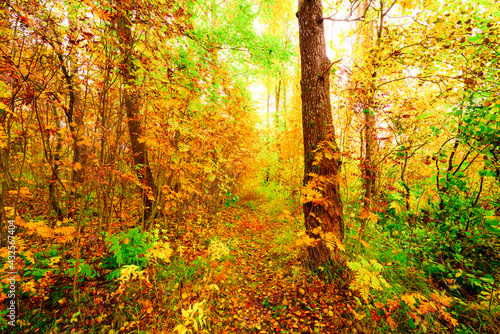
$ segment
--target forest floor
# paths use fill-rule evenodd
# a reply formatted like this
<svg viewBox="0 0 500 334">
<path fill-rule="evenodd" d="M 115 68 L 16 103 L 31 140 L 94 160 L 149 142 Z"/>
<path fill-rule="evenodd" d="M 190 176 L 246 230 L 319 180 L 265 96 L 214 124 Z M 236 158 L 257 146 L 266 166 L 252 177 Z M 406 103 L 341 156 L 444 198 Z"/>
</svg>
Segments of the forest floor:
<svg viewBox="0 0 500 334">
<path fill-rule="evenodd" d="M 291 236 L 290 223 L 273 218 L 259 215 L 255 212 L 245 211 L 241 217 L 234 217 L 234 224 L 229 224 L 218 233 L 222 241 L 232 246 L 231 256 L 221 263 L 225 271 L 216 282 L 220 292 L 210 314 L 215 333 L 345 333 L 350 332 L 353 325 L 349 311 L 354 300 L 346 286 L 340 285 L 344 278 L 339 270 L 338 280 L 329 284 L 328 278 L 306 271 L 296 257 L 291 256 L 293 237 Z"/>
<path fill-rule="evenodd" d="M 127 219 L 131 226 L 124 226 L 123 222 L 115 222 L 109 227 L 116 232 L 104 237 L 98 236 L 96 226 L 88 225 L 80 237 L 80 247 L 67 246 L 65 252 L 68 262 L 77 257 L 89 268 L 86 274 L 81 272 L 76 285 L 75 276 L 58 261 L 60 253 L 39 236 L 26 234 L 25 253 L 31 252 L 38 260 L 33 264 L 26 263 L 25 268 L 32 267 L 23 276 L 20 319 L 13 333 L 162 333 L 325 333 L 409 333 L 417 326 L 437 324 L 423 319 L 431 313 L 442 314 L 445 308 L 439 304 L 443 297 L 431 300 L 435 308 L 427 310 L 420 316 L 416 305 L 423 305 L 410 296 L 404 301 L 390 295 L 381 302 L 365 305 L 359 294 L 350 289 L 354 274 L 344 264 L 330 263 L 311 272 L 303 266 L 304 250 L 297 245 L 303 228 L 300 218 L 289 213 L 273 213 L 261 208 L 240 205 L 222 209 L 212 216 L 204 219 L 197 217 L 181 226 L 165 226 L 158 224 L 152 228 L 161 234 L 155 236 L 169 243 L 169 260 L 140 264 L 137 260 L 149 255 L 140 250 L 146 239 L 146 234 L 132 234 L 134 219 Z M 135 263 L 140 265 L 140 271 L 119 274 L 118 279 L 109 278 L 109 263 L 119 253 L 126 268 Z M 410 271 L 402 269 L 408 282 L 413 281 Z M 447 332 L 447 324 L 440 319 L 443 330 L 430 332 Z M 76 248 L 81 250 L 81 256 L 75 253 Z M 373 277 L 373 272 L 366 271 L 366 275 Z"/>
</svg>

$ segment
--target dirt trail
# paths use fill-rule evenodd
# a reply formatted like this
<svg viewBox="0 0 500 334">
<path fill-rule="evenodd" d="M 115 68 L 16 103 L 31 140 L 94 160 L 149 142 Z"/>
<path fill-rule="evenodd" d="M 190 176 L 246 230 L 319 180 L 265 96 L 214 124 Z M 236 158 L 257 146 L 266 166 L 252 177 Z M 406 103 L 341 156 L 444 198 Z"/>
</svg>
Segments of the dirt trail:
<svg viewBox="0 0 500 334">
<path fill-rule="evenodd" d="M 304 270 L 296 258 L 289 257 L 275 241 L 285 227 L 282 223 L 273 222 L 268 219 L 258 217 L 250 213 L 239 219 L 226 230 L 224 236 L 229 240 L 236 240 L 237 247 L 232 253 L 232 258 L 224 263 L 224 278 L 217 283 L 221 290 L 218 301 L 218 307 L 211 315 L 220 317 L 212 321 L 220 323 L 218 333 L 347 333 L 352 322 L 344 317 L 348 314 L 349 305 L 346 288 L 340 288 L 337 283 L 327 284 L 316 275 Z"/>
</svg>

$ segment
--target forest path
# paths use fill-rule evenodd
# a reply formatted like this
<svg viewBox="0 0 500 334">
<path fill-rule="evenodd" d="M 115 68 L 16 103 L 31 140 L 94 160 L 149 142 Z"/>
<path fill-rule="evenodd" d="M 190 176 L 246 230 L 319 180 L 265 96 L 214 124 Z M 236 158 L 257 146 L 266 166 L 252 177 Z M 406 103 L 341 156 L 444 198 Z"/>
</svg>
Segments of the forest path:
<svg viewBox="0 0 500 334">
<path fill-rule="evenodd" d="M 260 215 L 255 212 L 245 211 L 222 231 L 221 235 L 233 248 L 230 258 L 223 261 L 223 270 L 216 283 L 220 289 L 217 303 L 211 313 L 212 323 L 220 324 L 216 333 L 348 333 L 353 322 L 346 318 L 350 312 L 346 312 L 352 303 L 352 297 L 347 297 L 347 289 L 336 284 L 329 284 L 315 274 L 305 270 L 292 253 L 290 245 L 294 238 L 290 234 L 288 223 Z"/>
</svg>

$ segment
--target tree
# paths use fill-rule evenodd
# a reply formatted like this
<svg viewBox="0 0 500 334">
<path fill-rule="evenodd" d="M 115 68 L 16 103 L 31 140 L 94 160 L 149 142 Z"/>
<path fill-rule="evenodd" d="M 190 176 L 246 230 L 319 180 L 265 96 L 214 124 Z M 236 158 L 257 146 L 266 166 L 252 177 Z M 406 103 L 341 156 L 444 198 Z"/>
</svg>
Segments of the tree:
<svg viewBox="0 0 500 334">
<path fill-rule="evenodd" d="M 355 67 L 355 73 L 353 83 L 357 92 L 358 104 L 363 113 L 363 125 L 361 135 L 362 141 L 361 145 L 360 168 L 362 172 L 363 196 L 363 216 L 361 222 L 361 234 L 366 230 L 366 221 L 371 209 L 372 204 L 376 199 L 377 193 L 376 182 L 379 173 L 376 158 L 378 152 L 377 131 L 378 106 L 380 101 L 377 100 L 381 73 L 387 67 L 383 60 L 383 51 L 381 46 L 387 36 L 383 36 L 386 16 L 397 0 L 389 4 L 382 0 L 377 3 L 363 1 L 359 7 L 358 35 L 355 49 L 360 53 L 358 62 Z M 390 48 L 390 39 L 387 38 L 386 49 Z"/>
<path fill-rule="evenodd" d="M 309 267 L 314 268 L 330 258 L 333 248 L 337 251 L 343 236 L 343 212 L 337 177 L 341 165 L 338 147 L 336 143 L 331 111 L 329 73 L 332 64 L 327 56 L 324 34 L 322 0 L 301 0 L 297 14 L 299 25 L 299 37 L 301 64 L 301 89 L 305 168 L 304 175 L 304 181 L 305 187 L 303 208 L 305 219 L 306 234 L 316 240 L 308 247 Z"/>
<path fill-rule="evenodd" d="M 126 8 L 120 14 L 117 21 L 117 29 L 122 56 L 122 61 L 121 68 L 123 77 L 124 89 L 124 105 L 128 120 L 128 126 L 132 151 L 138 178 L 143 184 L 146 190 L 143 192 L 144 214 L 144 219 L 148 220 L 153 208 L 154 198 L 157 194 L 156 186 L 147 155 L 147 149 L 144 140 L 143 128 L 142 128 L 139 110 L 141 103 L 141 96 L 136 86 L 137 76 L 133 60 L 134 54 L 133 50 L 134 44 L 131 27 L 131 20 Z"/>
</svg>

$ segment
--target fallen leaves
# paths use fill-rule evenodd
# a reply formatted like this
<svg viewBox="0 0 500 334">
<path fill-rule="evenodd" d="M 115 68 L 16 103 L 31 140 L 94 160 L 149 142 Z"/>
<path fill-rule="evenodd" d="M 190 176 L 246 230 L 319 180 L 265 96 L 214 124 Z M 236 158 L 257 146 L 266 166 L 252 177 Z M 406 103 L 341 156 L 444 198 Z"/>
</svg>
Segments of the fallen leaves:
<svg viewBox="0 0 500 334">
<path fill-rule="evenodd" d="M 350 315 L 342 310 L 346 303 L 339 303 L 343 298 L 343 292 L 300 267 L 284 266 L 276 250 L 277 245 L 273 244 L 274 237 L 283 227 L 275 223 L 271 224 L 263 220 L 247 215 L 229 228 L 224 229 L 224 237 L 220 241 L 238 239 L 238 243 L 231 245 L 237 249 L 237 257 L 232 264 L 231 270 L 226 273 L 226 277 L 218 277 L 217 282 L 219 298 L 214 305 L 214 312 L 209 315 L 214 323 L 221 323 L 223 327 L 234 333 L 256 330 L 260 333 L 296 332 L 305 331 L 335 332 L 340 324 L 346 325 L 340 318 Z M 224 268 L 225 259 L 220 265 Z"/>
</svg>

